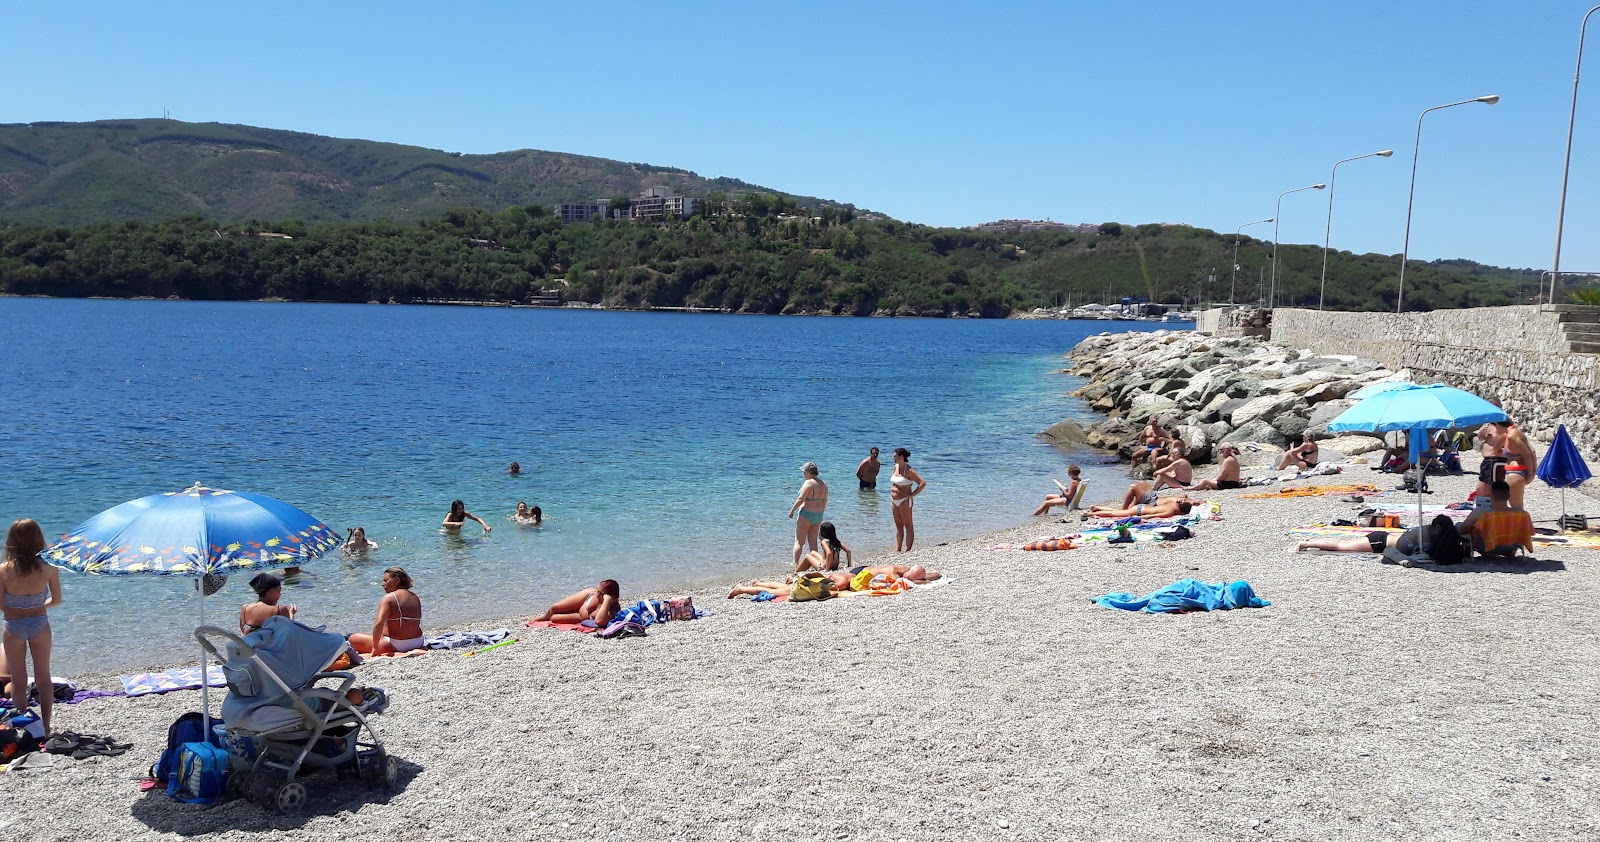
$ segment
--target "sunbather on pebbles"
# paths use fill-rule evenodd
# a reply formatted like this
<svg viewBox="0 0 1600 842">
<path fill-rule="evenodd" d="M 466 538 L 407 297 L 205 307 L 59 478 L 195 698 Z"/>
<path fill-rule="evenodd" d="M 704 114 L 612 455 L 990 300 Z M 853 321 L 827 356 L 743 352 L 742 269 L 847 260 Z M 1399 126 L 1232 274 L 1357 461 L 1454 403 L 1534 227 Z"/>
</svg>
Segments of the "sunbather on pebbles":
<svg viewBox="0 0 1600 842">
<path fill-rule="evenodd" d="M 841 552 L 848 563 L 853 563 L 853 552 L 839 539 L 835 525 L 831 522 L 822 522 L 819 529 L 820 543 L 819 549 L 809 551 L 799 562 L 795 570 L 796 574 L 807 570 L 828 571 L 836 570 L 840 565 Z"/>
<path fill-rule="evenodd" d="M 1045 514 L 1052 508 L 1070 506 L 1082 484 L 1080 467 L 1072 464 L 1068 469 L 1070 485 L 1064 485 L 1057 480 L 1054 481 L 1061 493 L 1047 495 L 1033 514 L 1037 516 Z"/>
<path fill-rule="evenodd" d="M 1190 490 L 1200 491 L 1237 489 L 1244 487 L 1236 445 L 1222 444 L 1218 452 L 1223 457 L 1219 473 L 1215 478 L 1198 481 L 1190 486 Z"/>
<path fill-rule="evenodd" d="M 1114 519 L 1130 517 L 1153 518 L 1169 518 L 1189 514 L 1194 506 L 1204 502 L 1184 497 L 1162 499 L 1152 503 L 1140 503 L 1131 507 L 1115 508 L 1092 506 L 1086 511 L 1085 517 Z M 1145 485 L 1143 482 L 1134 485 Z"/>
<path fill-rule="evenodd" d="M 381 599 L 372 633 L 357 633 L 349 636 L 349 642 L 360 654 L 393 655 L 422 648 L 425 642 L 421 623 L 422 609 L 420 600 L 411 590 L 413 583 L 408 573 L 401 567 L 390 567 L 383 572 L 381 582 L 385 594 Z"/>
<path fill-rule="evenodd" d="M 1422 551 L 1422 527 L 1414 527 L 1403 532 L 1372 531 L 1364 535 L 1347 538 L 1324 538 L 1301 540 L 1295 547 L 1296 553 L 1312 549 L 1334 552 L 1383 553 L 1386 548 L 1392 547 L 1402 555 L 1410 556 Z M 1461 561 L 1465 555 L 1460 534 L 1455 521 L 1446 515 L 1439 515 L 1428 525 L 1427 546 L 1428 555 L 1438 564 L 1451 564 Z"/>
<path fill-rule="evenodd" d="M 602 629 L 611 622 L 620 609 L 620 585 L 616 580 L 608 579 L 600 582 L 597 586 L 584 589 L 559 600 L 534 620 L 558 623 L 577 623 L 591 620 Z"/>
<path fill-rule="evenodd" d="M 279 604 L 282 593 L 281 581 L 278 577 L 262 572 L 251 579 L 249 585 L 257 595 L 257 601 L 243 605 L 240 610 L 239 623 L 241 634 L 248 634 L 260 629 L 269 617 L 276 616 L 283 616 L 294 620 L 298 608 L 294 604 L 283 605 Z"/>
</svg>

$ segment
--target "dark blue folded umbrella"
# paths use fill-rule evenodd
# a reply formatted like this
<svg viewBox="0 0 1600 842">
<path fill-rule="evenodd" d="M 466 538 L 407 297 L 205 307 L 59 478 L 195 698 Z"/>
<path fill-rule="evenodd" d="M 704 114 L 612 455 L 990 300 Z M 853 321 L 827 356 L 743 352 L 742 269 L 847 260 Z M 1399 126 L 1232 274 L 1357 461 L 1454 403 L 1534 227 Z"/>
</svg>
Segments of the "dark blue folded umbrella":
<svg viewBox="0 0 1600 842">
<path fill-rule="evenodd" d="M 1559 426 L 1549 448 L 1538 466 L 1536 476 L 1551 487 L 1562 488 L 1575 487 L 1592 478 L 1591 473 L 1564 425 Z"/>
</svg>

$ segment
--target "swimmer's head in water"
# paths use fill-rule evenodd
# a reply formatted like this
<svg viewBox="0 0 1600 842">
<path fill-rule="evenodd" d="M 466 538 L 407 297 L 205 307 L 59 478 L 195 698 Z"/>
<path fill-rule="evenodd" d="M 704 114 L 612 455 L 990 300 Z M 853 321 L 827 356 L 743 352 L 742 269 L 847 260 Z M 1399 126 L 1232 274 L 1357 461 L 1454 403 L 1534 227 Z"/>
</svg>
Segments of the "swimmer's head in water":
<svg viewBox="0 0 1600 842">
<path fill-rule="evenodd" d="M 620 585 L 615 579 L 608 579 L 600 582 L 596 590 L 601 594 L 615 598 L 620 598 Z"/>
<path fill-rule="evenodd" d="M 527 504 L 524 502 L 518 502 L 516 509 L 516 513 L 519 515 L 527 515 L 529 512 Z"/>
<path fill-rule="evenodd" d="M 509 468 L 509 474 L 519 474 L 521 471 L 520 463 L 516 462 L 511 462 Z"/>
<path fill-rule="evenodd" d="M 801 466 L 802 473 L 807 476 L 817 476 L 819 473 L 819 468 L 815 462 L 808 461 Z"/>
<path fill-rule="evenodd" d="M 542 521 L 542 508 L 536 505 L 529 509 L 529 514 L 537 521 Z"/>
</svg>

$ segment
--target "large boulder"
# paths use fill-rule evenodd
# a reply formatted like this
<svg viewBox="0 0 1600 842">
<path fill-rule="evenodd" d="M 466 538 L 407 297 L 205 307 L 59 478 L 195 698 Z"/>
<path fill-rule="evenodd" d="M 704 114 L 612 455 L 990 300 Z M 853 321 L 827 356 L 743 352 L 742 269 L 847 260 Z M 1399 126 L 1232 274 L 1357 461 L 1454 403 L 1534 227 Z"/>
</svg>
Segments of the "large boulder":
<svg viewBox="0 0 1600 842">
<path fill-rule="evenodd" d="M 1319 442 L 1319 449 L 1324 448 L 1337 451 L 1352 456 L 1378 451 L 1385 449 L 1384 441 L 1376 436 L 1357 434 L 1341 435 L 1325 441 Z"/>
<path fill-rule="evenodd" d="M 1238 398 L 1248 398 L 1260 396 L 1262 388 L 1262 381 L 1256 376 L 1239 376 L 1228 380 L 1224 391 L 1231 397 Z"/>
<path fill-rule="evenodd" d="M 1143 422 L 1153 415 L 1160 416 L 1178 411 L 1178 404 L 1169 398 L 1160 395 L 1145 393 L 1133 397 L 1125 417 L 1131 421 Z"/>
<path fill-rule="evenodd" d="M 1236 426 L 1232 419 L 1235 412 L 1240 408 L 1247 404 L 1252 399 L 1244 398 L 1230 398 L 1225 400 L 1216 407 L 1218 414 L 1219 420 L 1232 426 Z"/>
<path fill-rule="evenodd" d="M 1342 398 L 1350 392 L 1360 387 L 1361 383 L 1345 379 L 1336 379 L 1317 384 L 1304 392 L 1303 396 L 1308 403 L 1315 403 Z"/>
<path fill-rule="evenodd" d="M 1187 425 L 1178 427 L 1179 438 L 1183 441 L 1187 449 L 1187 457 L 1192 464 L 1202 464 L 1209 463 L 1212 458 L 1212 441 L 1205 428 L 1199 425 Z"/>
<path fill-rule="evenodd" d="M 1300 438 L 1305 432 L 1308 425 L 1307 419 L 1301 415 L 1287 412 L 1262 420 L 1267 420 L 1273 428 L 1290 440 Z"/>
<path fill-rule="evenodd" d="M 1354 405 L 1355 401 L 1344 399 L 1338 399 L 1321 402 L 1314 407 L 1308 421 L 1306 432 L 1316 438 L 1326 437 L 1334 434 L 1328 428 L 1328 423 L 1337 417 L 1350 407 Z"/>
<path fill-rule="evenodd" d="M 1041 437 L 1057 444 L 1087 444 L 1087 433 L 1080 425 L 1071 419 L 1063 419 L 1040 433 Z"/>
<path fill-rule="evenodd" d="M 1299 396 L 1291 394 L 1283 394 L 1265 395 L 1251 400 L 1234 410 L 1229 420 L 1234 427 L 1241 427 L 1256 419 L 1265 419 L 1269 421 L 1282 414 L 1288 413 L 1302 405 Z"/>
<path fill-rule="evenodd" d="M 1236 443 L 1253 442 L 1270 445 L 1281 449 L 1287 445 L 1289 440 L 1265 421 L 1256 419 L 1234 430 L 1222 439 L 1223 442 Z"/>
</svg>

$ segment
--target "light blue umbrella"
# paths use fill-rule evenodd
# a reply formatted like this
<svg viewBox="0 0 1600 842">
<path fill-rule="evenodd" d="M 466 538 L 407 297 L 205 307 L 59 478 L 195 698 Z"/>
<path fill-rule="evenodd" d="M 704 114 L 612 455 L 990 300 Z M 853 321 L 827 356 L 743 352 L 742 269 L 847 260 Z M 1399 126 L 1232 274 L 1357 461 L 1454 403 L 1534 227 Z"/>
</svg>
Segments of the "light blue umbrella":
<svg viewBox="0 0 1600 842">
<path fill-rule="evenodd" d="M 1399 387 L 1377 392 L 1361 400 L 1331 421 L 1328 426 L 1329 431 L 1374 432 L 1407 431 L 1411 461 L 1416 465 L 1427 443 L 1428 431 L 1437 429 L 1471 426 L 1507 420 L 1507 416 L 1499 407 L 1469 392 L 1440 384 L 1421 386 L 1411 384 L 1409 388 Z M 1422 527 L 1422 468 L 1418 465 L 1417 489 L 1418 525 Z"/>
<path fill-rule="evenodd" d="M 316 518 L 287 503 L 262 495 L 208 488 L 197 483 L 188 489 L 143 497 L 115 506 L 78 525 L 40 554 L 43 559 L 54 566 L 85 574 L 113 576 L 143 575 L 188 577 L 198 580 L 200 625 L 205 625 L 205 597 L 216 590 L 227 573 L 297 566 L 341 544 L 338 534 Z M 202 648 L 201 685 L 207 718 L 209 714 L 209 681 L 206 658 Z"/>
<path fill-rule="evenodd" d="M 1344 396 L 1350 400 L 1361 400 L 1383 392 L 1404 389 L 1417 388 L 1418 384 L 1401 380 L 1387 380 L 1370 384 Z"/>
<path fill-rule="evenodd" d="M 1563 423 L 1558 428 L 1549 448 L 1538 466 L 1536 476 L 1550 486 L 1561 489 L 1562 517 L 1559 523 L 1563 532 L 1567 526 L 1567 517 L 1565 501 L 1565 490 L 1570 487 L 1576 487 L 1591 478 L 1592 474 Z"/>
</svg>

